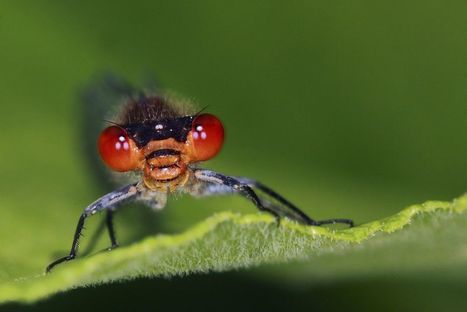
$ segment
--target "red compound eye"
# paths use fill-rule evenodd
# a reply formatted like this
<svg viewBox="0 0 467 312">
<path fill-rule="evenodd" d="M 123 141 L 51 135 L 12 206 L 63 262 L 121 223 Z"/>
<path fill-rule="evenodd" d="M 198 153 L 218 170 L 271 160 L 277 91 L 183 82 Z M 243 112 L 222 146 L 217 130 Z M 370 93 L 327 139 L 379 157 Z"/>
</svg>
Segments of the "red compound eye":
<svg viewBox="0 0 467 312">
<path fill-rule="evenodd" d="M 215 116 L 210 114 L 203 114 L 196 117 L 192 124 L 191 136 L 192 135 L 196 157 L 197 160 L 207 160 L 215 156 L 220 150 L 222 146 L 224 138 L 224 130 L 222 124 L 219 119 Z"/>
<path fill-rule="evenodd" d="M 101 157 L 106 164 L 112 169 L 116 171 L 122 172 L 134 170 L 138 167 L 138 151 L 133 141 L 130 140 L 125 130 L 117 126 L 112 126 L 105 129 L 101 134 L 98 141 L 98 146 Z"/>
</svg>

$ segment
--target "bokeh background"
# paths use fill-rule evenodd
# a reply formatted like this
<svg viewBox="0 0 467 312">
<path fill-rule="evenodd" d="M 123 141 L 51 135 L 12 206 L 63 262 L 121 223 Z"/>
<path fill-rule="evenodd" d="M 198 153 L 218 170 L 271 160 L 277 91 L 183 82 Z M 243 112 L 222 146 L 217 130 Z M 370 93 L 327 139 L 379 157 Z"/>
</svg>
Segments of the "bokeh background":
<svg viewBox="0 0 467 312">
<path fill-rule="evenodd" d="M 449 200 L 467 191 L 467 106 L 467 48 L 466 33 L 467 7 L 464 1 L 240 1 L 230 2 L 208 1 L 86 1 L 72 3 L 59 1 L 0 1 L 0 126 L 2 137 L 0 148 L 0 257 L 17 265 L 17 259 L 32 259 L 21 264 L 21 270 L 32 270 L 38 262 L 45 263 L 67 250 L 79 211 L 108 188 L 92 167 L 93 156 L 84 147 L 96 138 L 86 137 L 87 129 L 101 122 L 102 116 L 85 117 L 85 108 L 79 101 L 79 92 L 100 73 L 111 71 L 137 84 L 152 76 L 162 86 L 187 97 L 221 118 L 228 132 L 224 151 L 206 166 L 230 174 L 257 178 L 284 194 L 316 218 L 350 217 L 361 223 L 393 214 L 408 205 L 430 199 Z M 71 291 L 29 307 L 12 304 L 0 308 L 8 310 L 48 310 L 78 306 L 82 309 L 104 308 L 145 310 L 152 309 L 294 310 L 339 309 L 383 310 L 406 309 L 461 309 L 467 304 L 464 295 L 467 290 L 465 281 L 415 275 L 386 275 L 317 282 L 294 288 L 259 277 L 252 270 L 163 280 L 143 280 Z M 227 209 L 246 213 L 256 211 L 241 199 L 228 197 L 197 201 L 187 198 L 172 201 L 164 212 L 154 215 L 143 209 L 126 209 L 116 217 L 121 242 L 128 244 L 149 234 L 178 232 L 218 211 Z M 8 279 L 8 270 L 3 270 L 0 277 Z M 92 220 L 88 228 L 93 229 L 99 222 Z"/>
</svg>

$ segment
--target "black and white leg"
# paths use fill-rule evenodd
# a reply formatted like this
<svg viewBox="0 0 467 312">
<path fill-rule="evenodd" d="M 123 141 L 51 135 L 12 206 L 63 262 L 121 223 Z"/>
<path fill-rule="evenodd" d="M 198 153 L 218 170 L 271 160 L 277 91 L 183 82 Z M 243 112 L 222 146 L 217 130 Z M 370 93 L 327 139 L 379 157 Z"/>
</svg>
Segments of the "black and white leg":
<svg viewBox="0 0 467 312">
<path fill-rule="evenodd" d="M 106 223 L 110 240 L 111 241 L 111 245 L 109 248 L 109 250 L 114 249 L 119 246 L 117 241 L 113 224 L 113 217 L 114 211 L 113 209 L 109 209 L 107 210 L 106 219 Z"/>
<path fill-rule="evenodd" d="M 87 207 L 81 215 L 78 222 L 69 254 L 56 260 L 47 266 L 46 272 L 50 272 L 52 268 L 61 263 L 75 258 L 77 254 L 79 246 L 79 240 L 82 234 L 86 218 L 95 214 L 100 211 L 106 210 L 107 212 L 106 221 L 111 242 L 111 248 L 117 247 L 117 243 L 112 221 L 113 211 L 117 206 L 129 200 L 136 198 L 139 192 L 135 184 L 131 184 L 105 195 L 97 200 Z"/>
<path fill-rule="evenodd" d="M 316 220 L 312 219 L 292 203 L 273 190 L 257 181 L 248 178 L 240 177 L 231 177 L 223 175 L 219 173 L 208 170 L 196 169 L 195 174 L 199 181 L 206 183 L 202 187 L 197 189 L 197 196 L 203 196 L 221 194 L 229 194 L 237 192 L 245 196 L 239 189 L 248 189 L 254 194 L 259 204 L 255 203 L 258 208 L 272 214 L 277 218 L 284 215 L 291 219 L 304 224 L 318 226 L 328 224 L 342 223 L 347 224 L 351 227 L 354 225 L 352 220 L 348 219 L 342 219 Z M 281 205 L 275 204 L 257 195 L 253 190 L 253 188 L 257 189 L 269 196 Z"/>
<path fill-rule="evenodd" d="M 202 196 L 220 194 L 238 193 L 251 201 L 260 211 L 264 211 L 269 213 L 275 217 L 278 225 L 280 222 L 281 215 L 276 211 L 265 205 L 254 191 L 249 185 L 242 183 L 234 177 L 227 176 L 213 171 L 200 169 L 195 169 L 194 174 L 197 180 L 203 184 L 197 186 L 199 187 L 192 191 L 192 195 L 197 196 Z"/>
<path fill-rule="evenodd" d="M 256 188 L 260 190 L 291 210 L 296 214 L 308 224 L 318 226 L 328 224 L 334 224 L 338 223 L 347 224 L 351 227 L 353 227 L 354 223 L 352 219 L 341 218 L 321 220 L 314 220 L 309 217 L 296 206 L 292 203 L 270 188 L 259 182 L 255 180 L 247 178 L 241 177 L 237 178 L 240 182 L 244 183 L 252 187 Z"/>
</svg>

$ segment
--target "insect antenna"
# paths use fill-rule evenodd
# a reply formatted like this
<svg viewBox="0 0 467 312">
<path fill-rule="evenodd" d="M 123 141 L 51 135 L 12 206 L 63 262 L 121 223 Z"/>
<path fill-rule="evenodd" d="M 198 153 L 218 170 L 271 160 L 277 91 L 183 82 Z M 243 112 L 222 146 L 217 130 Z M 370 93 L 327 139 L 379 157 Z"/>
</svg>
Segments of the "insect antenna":
<svg viewBox="0 0 467 312">
<path fill-rule="evenodd" d="M 124 127 L 120 124 L 113 121 L 107 120 L 108 119 L 103 119 L 104 122 L 117 126 L 121 128 L 122 128 Z"/>
<path fill-rule="evenodd" d="M 209 107 L 209 105 L 204 106 L 201 110 L 200 110 L 193 116 L 194 118 L 198 117 L 201 113 Z"/>
</svg>

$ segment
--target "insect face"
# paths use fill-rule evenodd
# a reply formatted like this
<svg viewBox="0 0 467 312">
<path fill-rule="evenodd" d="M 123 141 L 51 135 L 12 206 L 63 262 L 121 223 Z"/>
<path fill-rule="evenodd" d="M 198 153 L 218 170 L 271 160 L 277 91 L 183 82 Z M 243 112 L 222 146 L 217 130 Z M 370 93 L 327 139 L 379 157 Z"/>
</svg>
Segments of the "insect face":
<svg viewBox="0 0 467 312">
<path fill-rule="evenodd" d="M 112 169 L 121 172 L 142 170 L 145 184 L 152 189 L 158 189 L 165 187 L 164 183 L 182 180 L 189 164 L 213 158 L 221 149 L 224 137 L 224 130 L 222 124 L 218 118 L 210 114 L 203 114 L 196 116 L 187 116 L 124 126 L 110 126 L 102 132 L 98 144 L 100 154 L 104 162 Z"/>
</svg>

